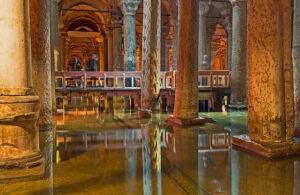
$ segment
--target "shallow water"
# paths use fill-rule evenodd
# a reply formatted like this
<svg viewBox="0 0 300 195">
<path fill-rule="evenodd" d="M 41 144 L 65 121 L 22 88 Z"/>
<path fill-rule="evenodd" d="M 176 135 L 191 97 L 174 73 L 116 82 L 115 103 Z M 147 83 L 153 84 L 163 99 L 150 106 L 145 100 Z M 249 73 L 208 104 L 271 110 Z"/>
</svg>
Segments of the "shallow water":
<svg viewBox="0 0 300 195">
<path fill-rule="evenodd" d="M 46 160 L 46 173 L 47 179 L 15 183 L 0 184 L 0 194 L 173 194 L 286 194 L 300 194 L 300 158 L 295 158 L 273 161 L 266 160 L 254 155 L 232 149 L 230 141 L 232 135 L 247 133 L 247 112 L 213 113 L 201 113 L 200 116 L 211 117 L 216 120 L 217 124 L 207 124 L 201 127 L 183 128 L 172 127 L 166 124 L 167 114 L 157 114 L 150 120 L 138 120 L 135 113 L 108 115 L 83 112 L 70 113 L 55 117 L 54 132 L 41 133 L 41 147 Z"/>
</svg>

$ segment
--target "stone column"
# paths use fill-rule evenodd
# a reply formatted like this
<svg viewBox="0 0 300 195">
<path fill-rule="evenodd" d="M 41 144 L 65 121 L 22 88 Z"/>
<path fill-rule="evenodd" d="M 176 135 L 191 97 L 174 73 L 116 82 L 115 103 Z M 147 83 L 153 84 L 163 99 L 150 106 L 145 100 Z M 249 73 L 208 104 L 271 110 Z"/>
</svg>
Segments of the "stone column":
<svg viewBox="0 0 300 195">
<path fill-rule="evenodd" d="M 125 71 L 137 71 L 137 66 L 136 45 L 136 11 L 140 2 L 140 0 L 123 0 L 123 5 L 124 25 L 124 41 L 125 55 L 124 59 L 125 63 Z"/>
<path fill-rule="evenodd" d="M 62 55 L 60 55 L 61 71 L 66 71 L 65 64 L 65 39 L 61 34 L 60 37 L 60 54 Z"/>
<path fill-rule="evenodd" d="M 40 97 L 41 106 L 39 119 L 37 124 L 40 126 L 40 130 L 49 128 L 49 126 L 52 126 L 52 108 L 51 85 L 51 63 L 50 40 L 50 0 L 30 0 L 30 23 L 31 41 L 32 63 L 32 67 L 33 85 L 34 93 Z"/>
<path fill-rule="evenodd" d="M 300 11 L 299 13 L 300 7 L 300 0 L 294 0 L 294 10 L 293 29 L 293 48 L 292 52 L 293 56 L 293 60 L 294 78 L 294 84 L 295 114 L 295 127 L 300 130 Z"/>
<path fill-rule="evenodd" d="M 236 109 L 247 109 L 246 101 L 247 103 L 246 86 L 246 32 L 247 28 L 246 23 L 246 4 L 244 0 L 230 0 L 233 6 L 232 27 L 232 64 L 231 69 L 232 67 L 231 76 L 231 99 L 230 103 L 229 108 Z"/>
<path fill-rule="evenodd" d="M 114 60 L 113 49 L 114 48 L 113 45 L 113 33 L 112 28 L 110 25 L 106 27 L 107 44 L 108 48 L 107 55 L 108 71 L 112 71 L 114 70 L 113 67 Z"/>
<path fill-rule="evenodd" d="M 113 35 L 113 56 L 114 54 L 113 69 L 115 71 L 123 71 L 123 66 L 122 47 L 122 13 L 114 11 L 112 13 Z"/>
<path fill-rule="evenodd" d="M 226 21 L 225 24 L 225 28 L 227 32 L 227 70 L 231 70 L 232 58 L 232 25 L 231 20 L 228 16 L 225 20 Z"/>
<path fill-rule="evenodd" d="M 104 46 L 104 42 L 100 42 L 99 45 L 99 64 L 100 68 L 99 66 L 99 71 L 103 72 L 104 70 L 105 72 L 105 54 L 104 49 L 105 51 Z"/>
<path fill-rule="evenodd" d="M 161 0 L 143 0 L 143 35 L 142 66 L 141 99 L 141 106 L 140 117 L 149 117 L 151 112 L 155 110 L 159 110 L 159 104 L 160 82 L 159 74 L 160 68 L 160 57 L 161 25 Z"/>
<path fill-rule="evenodd" d="M 180 1 L 180 20 L 179 43 L 179 58 L 177 70 L 176 83 L 175 100 L 174 113 L 174 117 L 170 117 L 168 120 L 175 123 L 179 125 L 188 125 L 197 121 L 188 120 L 198 118 L 198 43 L 199 33 L 198 35 L 199 27 L 198 29 L 199 21 L 198 13 L 199 11 L 199 0 L 191 0 L 189 1 Z M 189 28 L 192 26 L 194 28 Z"/>
<path fill-rule="evenodd" d="M 210 68 L 209 64 L 208 64 L 204 58 L 207 56 L 206 39 L 206 27 L 207 29 L 206 20 L 206 16 L 209 10 L 211 4 L 211 0 L 199 0 L 199 40 L 198 45 L 199 43 L 198 50 L 198 70 L 209 70 Z"/>
<path fill-rule="evenodd" d="M 162 27 L 161 32 L 161 53 L 160 51 L 161 57 L 161 66 L 160 70 L 163 71 L 167 71 L 166 68 L 166 39 L 169 33 L 169 27 Z"/>
<path fill-rule="evenodd" d="M 137 42 L 138 47 L 137 58 L 137 71 L 139 71 L 139 73 L 142 69 L 142 38 L 139 39 L 138 37 Z"/>
<path fill-rule="evenodd" d="M 248 98 L 249 102 L 248 121 L 249 132 L 251 140 L 243 137 L 233 138 L 233 144 L 237 145 L 272 158 L 300 153 L 300 145 L 292 141 L 294 134 L 294 112 L 293 89 L 293 73 L 291 43 L 291 5 L 290 1 L 280 0 L 282 1 L 272 0 L 265 1 L 257 0 L 248 0 L 248 24 L 247 35 L 248 39 L 247 43 L 248 85 Z"/>
<path fill-rule="evenodd" d="M 55 96 L 56 82 L 55 73 L 56 71 L 60 71 L 62 70 L 60 56 L 60 44 L 59 29 L 58 25 L 59 23 L 58 14 L 59 16 L 58 9 L 58 4 L 61 0 L 51 0 L 51 6 L 50 10 L 51 14 L 50 24 L 51 30 L 50 36 L 51 46 L 51 84 L 52 104 L 52 111 L 55 112 L 56 110 L 56 94 Z"/>
<path fill-rule="evenodd" d="M 39 132 L 37 126 L 37 122 L 39 110 L 39 97 L 33 95 L 32 84 L 31 50 L 30 41 L 29 6 L 29 0 L 12 0 L 4 2 L 0 7 L 0 60 L 2 63 L 0 66 L 0 169 L 4 169 L 19 168 L 11 173 L 7 169 L 4 175 L 8 178 L 16 178 L 16 175 L 21 177 L 32 176 L 30 170 L 24 171 L 24 168 L 32 167 L 41 164 L 42 160 L 39 147 Z"/>
<path fill-rule="evenodd" d="M 174 27 L 173 44 L 173 66 L 172 66 L 174 71 L 178 70 L 177 69 L 178 50 L 178 40 L 179 36 L 178 38 L 179 30 L 179 17 L 178 19 L 179 0 L 176 0 L 176 4 L 174 12 L 173 10 L 174 16 L 173 18 L 174 22 Z"/>
</svg>

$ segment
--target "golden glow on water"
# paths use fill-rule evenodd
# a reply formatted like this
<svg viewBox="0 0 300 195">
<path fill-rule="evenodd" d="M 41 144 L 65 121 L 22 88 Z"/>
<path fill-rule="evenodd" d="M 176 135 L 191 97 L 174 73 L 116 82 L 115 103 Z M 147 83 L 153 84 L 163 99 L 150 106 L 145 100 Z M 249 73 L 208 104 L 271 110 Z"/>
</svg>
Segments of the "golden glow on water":
<svg viewBox="0 0 300 195">
<path fill-rule="evenodd" d="M 200 116 L 213 118 L 218 122 L 214 124 L 207 124 L 201 127 L 184 128 L 170 127 L 165 122 L 167 114 L 157 114 L 150 121 L 137 119 L 136 113 L 123 113 L 119 118 L 110 114 L 96 113 L 97 115 L 81 114 L 79 109 L 78 113 L 65 111 L 66 116 L 60 115 L 55 116 L 56 128 L 54 132 L 55 142 L 43 141 L 49 139 L 49 133 L 41 133 L 41 149 L 54 147 L 52 154 L 44 153 L 48 175 L 47 179 L 16 183 L 0 184 L 0 194 L 146 194 L 271 194 L 299 194 L 300 172 L 300 159 L 296 158 L 277 161 L 269 161 L 231 148 L 230 136 L 247 132 L 247 112 L 211 113 L 200 113 Z M 48 157 L 53 154 L 53 159 Z"/>
</svg>

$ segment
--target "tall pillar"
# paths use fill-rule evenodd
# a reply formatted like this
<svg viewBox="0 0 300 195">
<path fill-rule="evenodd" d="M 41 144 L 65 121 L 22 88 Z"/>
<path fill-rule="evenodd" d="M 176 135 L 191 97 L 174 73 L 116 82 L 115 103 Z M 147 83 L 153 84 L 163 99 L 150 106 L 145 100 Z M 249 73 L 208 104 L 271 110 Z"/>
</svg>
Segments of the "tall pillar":
<svg viewBox="0 0 300 195">
<path fill-rule="evenodd" d="M 161 59 L 160 57 L 161 62 L 161 66 L 160 70 L 163 71 L 167 71 L 166 68 L 166 40 L 169 33 L 169 27 L 162 27 L 161 30 L 161 53 L 160 51 Z"/>
<path fill-rule="evenodd" d="M 32 63 L 32 67 L 33 85 L 34 93 L 40 97 L 40 101 L 41 105 L 39 118 L 38 123 L 41 129 L 46 129 L 50 126 L 52 126 L 52 108 L 51 85 L 51 63 L 50 40 L 50 0 L 30 0 L 30 23 L 31 41 Z"/>
<path fill-rule="evenodd" d="M 105 72 L 105 54 L 104 49 L 105 51 L 104 46 L 104 42 L 100 42 L 99 45 L 99 71 L 103 72 L 104 70 Z"/>
<path fill-rule="evenodd" d="M 61 71 L 66 71 L 65 62 L 65 39 L 61 34 L 60 37 L 60 54 L 62 55 L 60 55 Z"/>
<path fill-rule="evenodd" d="M 122 13 L 114 11 L 112 13 L 113 35 L 113 53 L 114 57 L 113 64 L 113 71 L 123 71 L 123 66 L 122 47 Z"/>
<path fill-rule="evenodd" d="M 300 0 L 294 0 L 294 10 L 293 29 L 293 49 L 292 51 L 293 55 L 293 59 L 294 79 L 294 90 L 295 108 L 295 127 L 300 130 L 300 11 L 299 13 L 300 7 Z"/>
<path fill-rule="evenodd" d="M 232 27 L 231 20 L 228 16 L 225 20 L 226 20 L 225 28 L 227 32 L 227 70 L 231 70 L 232 58 Z"/>
<path fill-rule="evenodd" d="M 169 117 L 168 120 L 178 125 L 182 125 L 199 124 L 205 122 L 201 119 L 197 120 L 198 116 L 198 40 L 199 36 L 198 31 L 199 19 L 198 15 L 199 9 L 199 0 L 192 0 L 188 1 L 180 1 L 180 21 L 179 44 L 179 58 L 177 70 L 176 83 L 175 100 L 174 113 L 174 117 Z M 192 26 L 194 28 L 189 28 Z"/>
<path fill-rule="evenodd" d="M 143 0 L 143 34 L 142 67 L 141 98 L 141 106 L 140 117 L 149 117 L 152 111 L 159 110 L 159 104 L 160 82 L 159 74 L 160 68 L 160 57 L 161 25 L 161 0 Z"/>
<path fill-rule="evenodd" d="M 136 11 L 140 2 L 140 0 L 123 0 L 123 5 L 124 25 L 124 41 L 125 55 L 124 59 L 125 63 L 125 71 L 137 71 L 137 66 L 136 45 Z"/>
<path fill-rule="evenodd" d="M 52 111 L 56 112 L 56 106 L 57 108 L 56 101 L 56 93 L 55 95 L 56 83 L 55 73 L 56 71 L 60 71 L 62 70 L 60 56 L 60 44 L 59 29 L 58 24 L 59 26 L 58 15 L 59 15 L 58 10 L 58 4 L 61 0 L 51 0 L 50 10 L 51 14 L 50 25 L 51 31 L 50 35 L 51 51 L 51 84 L 52 104 Z"/>
<path fill-rule="evenodd" d="M 137 42 L 138 47 L 137 56 L 137 71 L 139 71 L 139 73 L 142 69 L 142 40 L 141 38 L 139 39 L 138 37 Z"/>
<path fill-rule="evenodd" d="M 232 27 L 232 64 L 231 69 L 232 67 L 231 76 L 231 95 L 230 108 L 235 109 L 246 109 L 247 107 L 246 102 L 247 104 L 246 85 L 246 32 L 247 28 L 246 23 L 246 2 L 243 0 L 230 0 L 233 6 Z"/>
<path fill-rule="evenodd" d="M 108 71 L 112 71 L 114 70 L 113 66 L 114 62 L 113 48 L 113 33 L 112 28 L 111 26 L 107 26 L 106 28 L 107 44 L 107 59 L 108 67 Z"/>
<path fill-rule="evenodd" d="M 174 27 L 173 44 L 173 63 L 172 67 L 175 72 L 177 69 L 178 52 L 178 44 L 179 24 L 178 11 L 179 7 L 179 0 L 176 0 L 176 5 L 174 10 L 173 11 L 174 15 L 173 17 L 174 23 Z"/>
<path fill-rule="evenodd" d="M 199 40 L 198 45 L 199 43 L 198 50 L 198 70 L 208 70 L 211 68 L 205 59 L 205 56 L 207 56 L 206 39 L 206 27 L 207 29 L 206 20 L 206 16 L 209 10 L 211 4 L 211 0 L 199 0 Z"/>
<path fill-rule="evenodd" d="M 247 43 L 248 81 L 249 86 L 248 93 L 249 104 L 248 119 L 248 123 L 250 138 L 240 136 L 233 138 L 233 144 L 240 146 L 271 158 L 285 156 L 295 154 L 300 152 L 300 144 L 293 141 L 294 131 L 294 112 L 293 89 L 293 73 L 291 43 L 291 5 L 290 1 L 284 0 L 268 0 L 264 1 L 258 0 L 248 0 L 248 24 L 247 35 L 248 39 Z"/>
<path fill-rule="evenodd" d="M 29 6 L 29 0 L 11 0 L 4 3 L 0 6 L 0 61 L 2 62 L 0 66 L 0 155 L 0 169 L 4 169 L 19 168 L 10 174 L 7 169 L 4 175 L 8 178 L 25 177 L 31 176 L 29 170 L 24 172 L 24 168 L 36 166 L 42 163 L 42 160 L 39 147 L 39 132 L 36 124 L 37 124 L 39 109 L 39 97 L 33 95 L 32 84 L 31 50 L 30 41 Z"/>
</svg>

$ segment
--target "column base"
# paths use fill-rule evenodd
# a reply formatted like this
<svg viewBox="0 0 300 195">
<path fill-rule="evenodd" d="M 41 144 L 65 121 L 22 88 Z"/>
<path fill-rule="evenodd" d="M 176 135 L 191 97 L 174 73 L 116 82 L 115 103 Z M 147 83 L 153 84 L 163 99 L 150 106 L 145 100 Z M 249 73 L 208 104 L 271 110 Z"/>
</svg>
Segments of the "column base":
<svg viewBox="0 0 300 195">
<path fill-rule="evenodd" d="M 171 116 L 170 115 L 167 119 L 167 122 L 176 126 L 181 127 L 191 126 L 202 125 L 206 123 L 206 119 L 204 118 L 182 118 Z"/>
<path fill-rule="evenodd" d="M 240 135 L 238 136 L 233 136 L 232 139 L 232 145 L 245 150 L 252 152 L 269 159 L 276 159 L 276 158 L 292 156 L 300 154 L 300 142 L 296 140 L 294 140 L 290 142 L 279 143 L 269 144 L 264 144 L 255 142 L 250 139 L 249 135 Z"/>
<path fill-rule="evenodd" d="M 231 105 L 227 105 L 227 109 L 231 111 L 244 111 L 248 110 L 248 105 L 243 105 L 233 104 L 229 104 Z"/>
<path fill-rule="evenodd" d="M 144 110 L 140 109 L 139 111 L 138 109 L 138 114 L 140 119 L 148 119 L 152 117 L 152 111 L 150 110 Z"/>
</svg>

